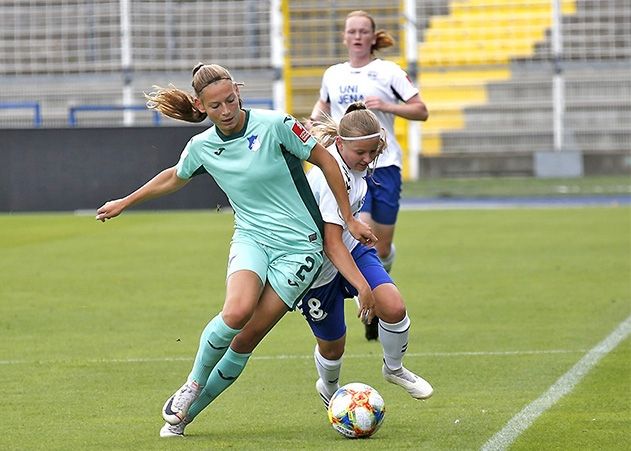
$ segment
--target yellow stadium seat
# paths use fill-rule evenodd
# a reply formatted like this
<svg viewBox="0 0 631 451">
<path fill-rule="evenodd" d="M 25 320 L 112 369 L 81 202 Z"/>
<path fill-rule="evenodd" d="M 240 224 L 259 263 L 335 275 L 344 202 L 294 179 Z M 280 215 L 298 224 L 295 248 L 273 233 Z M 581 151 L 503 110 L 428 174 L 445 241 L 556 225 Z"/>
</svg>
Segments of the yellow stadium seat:
<svg viewBox="0 0 631 451">
<path fill-rule="evenodd" d="M 432 155 L 440 152 L 441 143 L 440 132 L 465 127 L 463 110 L 466 106 L 483 104 L 487 101 L 486 84 L 491 81 L 506 80 L 510 78 L 509 64 L 512 58 L 521 58 L 533 55 L 537 43 L 545 39 L 546 31 L 552 24 L 552 3 L 548 0 L 452 0 L 450 4 L 449 15 L 430 17 L 429 27 L 425 32 L 423 41 L 419 46 L 420 75 L 419 80 L 422 97 L 430 111 L 430 119 L 423 126 L 423 144 L 423 153 Z M 576 12 L 576 0 L 561 0 L 561 10 L 564 15 Z M 485 66 L 491 66 L 491 70 L 479 70 Z"/>
</svg>

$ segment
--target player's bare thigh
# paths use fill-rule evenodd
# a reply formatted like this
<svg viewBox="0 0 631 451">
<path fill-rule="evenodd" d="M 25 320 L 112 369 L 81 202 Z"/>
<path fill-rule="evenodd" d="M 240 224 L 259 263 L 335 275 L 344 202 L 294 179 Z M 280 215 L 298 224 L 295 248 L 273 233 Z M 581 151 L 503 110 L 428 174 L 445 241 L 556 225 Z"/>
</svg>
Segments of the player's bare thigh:
<svg viewBox="0 0 631 451">
<path fill-rule="evenodd" d="M 248 270 L 240 270 L 231 274 L 227 280 L 226 296 L 222 312 L 222 316 L 225 323 L 230 327 L 237 329 L 243 328 L 250 318 L 259 300 L 263 289 L 261 281 L 259 277 L 255 272 Z"/>
</svg>

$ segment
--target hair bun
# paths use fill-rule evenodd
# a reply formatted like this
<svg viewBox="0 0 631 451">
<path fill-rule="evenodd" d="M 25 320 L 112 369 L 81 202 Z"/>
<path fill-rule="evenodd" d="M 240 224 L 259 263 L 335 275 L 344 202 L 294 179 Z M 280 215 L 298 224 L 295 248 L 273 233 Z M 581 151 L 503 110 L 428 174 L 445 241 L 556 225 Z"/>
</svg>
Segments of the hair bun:
<svg viewBox="0 0 631 451">
<path fill-rule="evenodd" d="M 193 77 L 194 76 L 200 68 L 204 66 L 205 64 L 201 62 L 200 62 L 193 68 L 192 73 Z"/>
<path fill-rule="evenodd" d="M 366 105 L 363 102 L 359 101 L 353 103 L 348 106 L 344 114 L 347 114 L 354 111 L 361 110 L 365 110 L 367 109 Z"/>
</svg>

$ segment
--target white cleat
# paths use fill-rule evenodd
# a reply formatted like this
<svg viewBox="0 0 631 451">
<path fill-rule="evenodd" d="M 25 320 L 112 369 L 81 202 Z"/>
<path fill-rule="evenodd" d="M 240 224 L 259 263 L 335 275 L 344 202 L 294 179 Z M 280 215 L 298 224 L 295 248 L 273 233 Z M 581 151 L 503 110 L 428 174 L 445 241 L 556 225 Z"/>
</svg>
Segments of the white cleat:
<svg viewBox="0 0 631 451">
<path fill-rule="evenodd" d="M 427 399 L 433 395 L 433 388 L 426 380 L 403 367 L 397 370 L 391 370 L 384 364 L 382 368 L 382 372 L 385 379 L 389 382 L 400 386 L 406 390 L 414 399 Z"/>
<path fill-rule="evenodd" d="M 328 410 L 330 400 L 332 396 L 335 392 L 329 394 L 322 379 L 318 379 L 316 382 L 315 386 L 317 391 L 323 402 L 326 410 L 327 409 Z"/>
<path fill-rule="evenodd" d="M 177 425 L 185 418 L 189 408 L 197 398 L 201 390 L 197 384 L 187 382 L 172 396 L 168 399 L 163 407 L 162 414 L 163 417 L 166 422 L 172 425 Z"/>
<path fill-rule="evenodd" d="M 184 430 L 187 424 L 186 422 L 181 422 L 176 425 L 172 425 L 167 423 L 161 428 L 160 433 L 160 437 L 164 438 L 173 437 L 184 437 Z"/>
</svg>

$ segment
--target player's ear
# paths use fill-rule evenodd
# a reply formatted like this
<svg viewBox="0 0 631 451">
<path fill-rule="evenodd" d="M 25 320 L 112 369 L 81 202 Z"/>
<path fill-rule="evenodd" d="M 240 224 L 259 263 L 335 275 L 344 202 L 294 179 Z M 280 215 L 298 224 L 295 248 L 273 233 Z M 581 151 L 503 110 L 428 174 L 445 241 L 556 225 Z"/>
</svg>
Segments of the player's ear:
<svg viewBox="0 0 631 451">
<path fill-rule="evenodd" d="M 202 103 L 199 98 L 195 97 L 194 100 L 194 105 L 197 110 L 203 113 L 207 112 L 206 111 Z"/>
<path fill-rule="evenodd" d="M 339 151 L 341 152 L 343 149 L 343 141 L 341 137 L 340 136 L 336 136 L 335 139 L 335 143 L 338 150 Z"/>
</svg>

